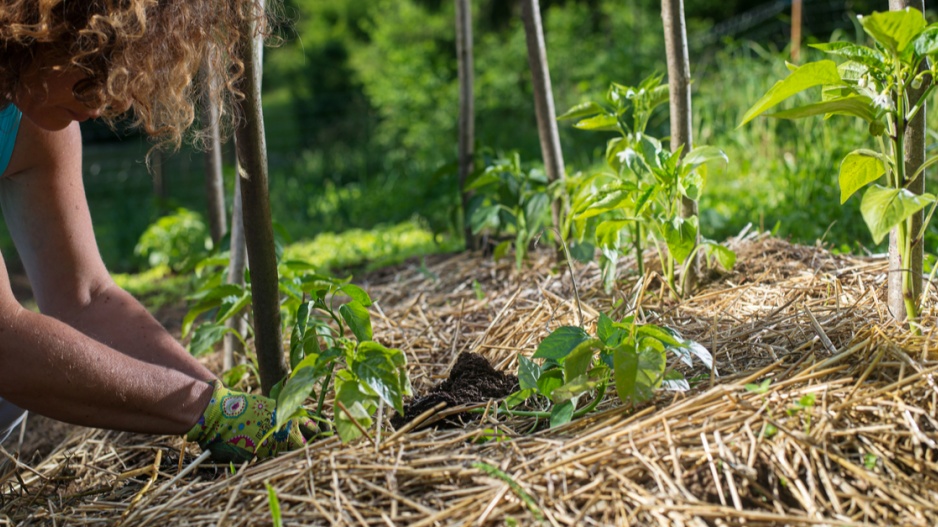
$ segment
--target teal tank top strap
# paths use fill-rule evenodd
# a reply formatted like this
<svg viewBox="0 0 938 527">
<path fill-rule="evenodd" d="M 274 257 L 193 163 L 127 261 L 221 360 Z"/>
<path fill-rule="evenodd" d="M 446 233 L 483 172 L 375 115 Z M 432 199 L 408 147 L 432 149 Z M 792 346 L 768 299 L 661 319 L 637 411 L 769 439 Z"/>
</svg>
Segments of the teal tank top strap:
<svg viewBox="0 0 938 527">
<path fill-rule="evenodd" d="M 13 104 L 9 104 L 0 111 L 0 174 L 5 172 L 10 160 L 14 147 L 22 114 Z"/>
</svg>

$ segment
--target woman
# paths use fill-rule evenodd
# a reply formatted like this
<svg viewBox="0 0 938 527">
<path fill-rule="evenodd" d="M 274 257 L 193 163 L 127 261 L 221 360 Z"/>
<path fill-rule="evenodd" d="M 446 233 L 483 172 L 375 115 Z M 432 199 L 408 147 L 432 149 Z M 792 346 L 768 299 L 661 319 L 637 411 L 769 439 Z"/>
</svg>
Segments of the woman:
<svg viewBox="0 0 938 527">
<path fill-rule="evenodd" d="M 229 98 L 241 68 L 234 52 L 244 21 L 258 13 L 254 0 L 203 2 L 188 0 L 0 0 L 0 207 L 32 285 L 41 315 L 25 309 L 14 299 L 5 266 L 0 265 L 0 441 L 22 419 L 23 409 L 79 425 L 158 434 L 186 434 L 220 461 L 265 457 L 304 445 L 308 423 L 291 422 L 261 444 L 272 422 L 276 402 L 262 397 L 226 390 L 211 372 L 190 356 L 135 299 L 115 285 L 99 256 L 82 185 L 79 121 L 101 117 L 112 120 L 132 108 L 134 122 L 156 139 L 178 145 L 184 130 L 193 122 L 194 85 L 219 85 L 211 100 L 218 102 Z M 200 64 L 205 56 L 213 56 L 212 70 L 229 76 L 216 83 L 192 83 Z"/>
</svg>

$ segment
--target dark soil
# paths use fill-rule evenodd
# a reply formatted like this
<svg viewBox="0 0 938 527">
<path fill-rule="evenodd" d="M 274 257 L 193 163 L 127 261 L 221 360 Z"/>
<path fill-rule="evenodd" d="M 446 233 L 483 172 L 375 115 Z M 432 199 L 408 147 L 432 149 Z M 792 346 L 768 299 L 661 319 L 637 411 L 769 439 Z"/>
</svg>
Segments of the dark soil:
<svg viewBox="0 0 938 527">
<path fill-rule="evenodd" d="M 466 352 L 461 352 L 447 379 L 424 395 L 416 398 L 405 407 L 404 415 L 395 415 L 391 420 L 393 427 L 399 428 L 421 414 L 442 402 L 446 403 L 446 408 L 469 404 L 475 404 L 504 398 L 519 389 L 517 376 L 506 374 L 494 369 L 485 358 L 477 354 Z M 469 413 L 449 416 L 438 423 L 438 425 L 458 427 L 473 419 Z"/>
</svg>

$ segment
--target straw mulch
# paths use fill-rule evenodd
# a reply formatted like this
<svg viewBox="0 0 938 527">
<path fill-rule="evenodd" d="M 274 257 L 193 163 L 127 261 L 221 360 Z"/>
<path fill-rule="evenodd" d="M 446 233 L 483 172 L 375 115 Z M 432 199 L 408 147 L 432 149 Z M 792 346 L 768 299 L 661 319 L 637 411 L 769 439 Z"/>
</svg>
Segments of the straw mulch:
<svg viewBox="0 0 938 527">
<path fill-rule="evenodd" d="M 99 431 L 76 433 L 42 462 L 3 470 L 0 521 L 18 525 L 271 525 L 266 482 L 277 492 L 285 525 L 775 525 L 938 525 L 938 419 L 936 415 L 938 347 L 932 342 L 937 294 L 928 292 L 924 337 L 916 337 L 889 322 L 884 304 L 886 261 L 833 255 L 820 248 L 799 246 L 768 237 L 751 235 L 731 241 L 740 256 L 735 272 L 711 278 L 694 297 L 679 303 L 669 300 L 655 277 L 642 282 L 626 281 L 612 297 L 603 294 L 596 266 L 575 266 L 585 325 L 591 330 L 600 309 L 621 316 L 636 307 L 639 318 L 671 326 L 712 349 L 718 371 L 685 370 L 700 382 L 685 394 L 662 392 L 654 402 L 638 407 L 623 406 L 611 392 L 594 415 L 548 431 L 531 420 L 487 413 L 480 422 L 455 429 L 424 428 L 399 435 L 389 430 L 346 446 L 332 439 L 268 462 L 232 468 L 203 465 L 181 478 L 175 477 L 199 452 L 191 446 L 183 462 L 177 462 L 181 440 Z M 407 351 L 415 390 L 422 392 L 440 382 L 460 351 L 478 351 L 501 370 L 515 371 L 519 354 L 529 355 L 552 328 L 579 321 L 570 275 L 544 250 L 523 272 L 479 256 L 444 256 L 371 274 L 363 283 L 379 303 L 373 311 L 378 339 Z M 770 380 L 764 393 L 744 386 Z"/>
</svg>

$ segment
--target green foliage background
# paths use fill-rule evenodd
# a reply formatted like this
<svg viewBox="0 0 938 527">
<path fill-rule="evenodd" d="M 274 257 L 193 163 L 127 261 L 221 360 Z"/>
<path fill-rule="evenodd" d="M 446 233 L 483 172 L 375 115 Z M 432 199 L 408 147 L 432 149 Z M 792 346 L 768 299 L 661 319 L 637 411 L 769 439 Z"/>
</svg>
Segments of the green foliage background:
<svg viewBox="0 0 938 527">
<path fill-rule="evenodd" d="M 312 240 L 317 234 L 414 222 L 440 242 L 457 235 L 456 145 L 457 99 L 453 1 L 436 0 L 283 0 L 276 32 L 281 44 L 265 50 L 264 92 L 274 218 L 296 240 Z M 717 26 L 755 6 L 745 0 L 684 0 L 691 46 L 695 142 L 723 148 L 731 161 L 726 171 L 711 176 L 700 211 L 703 235 L 719 240 L 738 232 L 748 223 L 809 244 L 821 237 L 840 248 L 854 250 L 872 245 L 859 220 L 858 201 L 838 206 L 836 176 L 840 158 L 866 134 L 847 118 L 822 127 L 819 120 L 792 122 L 762 119 L 736 130 L 741 115 L 785 70 L 780 58 L 787 57 L 786 9 L 762 25 L 738 33 L 736 41 L 720 36 Z M 541 0 L 556 108 L 560 111 L 582 101 L 600 98 L 611 81 L 633 84 L 655 72 L 666 72 L 659 0 Z M 153 198 L 151 178 L 141 160 L 148 146 L 143 139 L 125 138 L 119 142 L 87 142 L 84 171 L 99 244 L 110 268 L 120 271 L 135 270 L 142 264 L 132 252 L 146 226 L 180 206 L 197 211 L 205 210 L 201 154 L 187 150 L 164 157 L 166 197 Z M 518 152 L 526 170 L 541 163 L 519 4 L 502 0 L 473 0 L 475 59 L 476 134 L 479 151 Z M 601 134 L 584 134 L 561 122 L 561 140 L 568 172 L 600 169 L 606 138 Z M 862 39 L 852 14 L 888 9 L 886 0 L 847 0 L 832 22 L 805 28 L 806 41 L 827 41 L 834 26 L 836 39 Z M 651 121 L 648 133 L 661 137 L 669 135 L 665 111 Z M 0 233 L 0 244 L 8 261 L 13 261 L 7 233 Z M 86 140 L 101 133 L 83 123 Z M 229 190 L 234 170 L 228 163 Z"/>
</svg>

